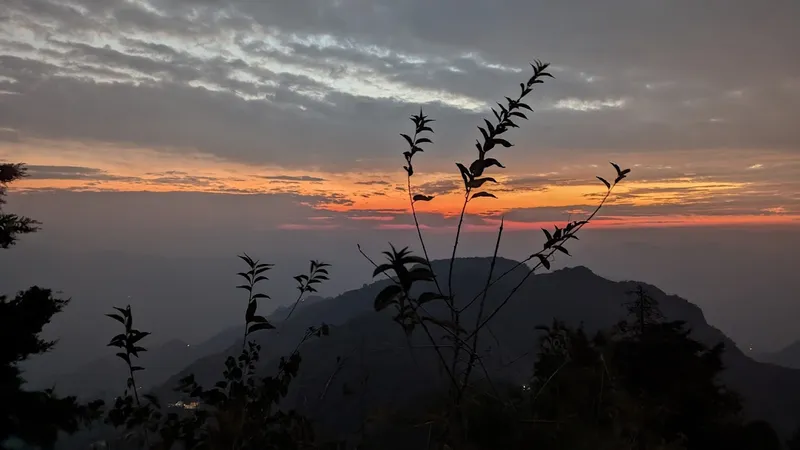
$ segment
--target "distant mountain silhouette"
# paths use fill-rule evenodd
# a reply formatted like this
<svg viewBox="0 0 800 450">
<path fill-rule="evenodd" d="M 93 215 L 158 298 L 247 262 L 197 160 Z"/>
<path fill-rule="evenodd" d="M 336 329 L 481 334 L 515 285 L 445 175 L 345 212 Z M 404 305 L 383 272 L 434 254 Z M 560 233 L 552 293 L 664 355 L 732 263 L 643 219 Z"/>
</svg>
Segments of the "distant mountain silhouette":
<svg viewBox="0 0 800 450">
<path fill-rule="evenodd" d="M 770 363 L 789 368 L 800 369 L 800 340 L 799 340 L 778 351 L 774 352 L 761 353 L 755 356 L 756 359 L 763 362 Z"/>
<path fill-rule="evenodd" d="M 389 312 L 376 313 L 373 309 L 374 297 L 389 281 L 383 280 L 329 299 L 317 299 L 298 308 L 279 333 L 265 332 L 257 335 L 262 347 L 262 372 L 272 371 L 277 365 L 276 359 L 291 352 L 307 327 L 325 322 L 332 326 L 330 336 L 310 341 L 301 350 L 303 360 L 299 377 L 292 386 L 289 402 L 316 421 L 320 436 L 341 437 L 356 433 L 364 420 L 374 429 L 382 429 L 388 421 L 395 430 L 400 422 L 392 414 L 416 408 L 426 393 L 436 391 L 445 381 L 427 340 L 422 333 L 415 333 L 409 340 L 392 320 Z M 696 339 L 710 345 L 722 342 L 726 345 L 724 381 L 744 396 L 747 416 L 768 420 L 785 436 L 800 420 L 800 371 L 754 361 L 739 350 L 732 340 L 707 323 L 700 308 L 680 297 L 667 294 L 650 285 L 631 281 L 613 282 L 596 275 L 584 266 L 537 275 L 528 279 L 513 299 L 496 317 L 482 337 L 481 357 L 488 373 L 495 382 L 524 383 L 531 374 L 538 343 L 537 325 L 548 324 L 556 317 L 572 325 L 583 324 L 587 331 L 609 328 L 625 316 L 623 303 L 631 299 L 629 292 L 641 284 L 658 303 L 666 319 L 684 320 Z M 178 398 L 172 389 L 183 374 L 194 373 L 198 381 L 208 386 L 218 379 L 226 354 L 237 354 L 241 344 L 237 343 L 225 352 L 198 360 L 167 381 L 157 392 L 161 398 Z M 456 261 L 454 277 L 456 297 L 467 301 L 484 286 L 490 258 L 464 258 Z M 522 266 L 495 285 L 490 292 L 487 309 L 498 305 L 526 273 Z M 404 448 L 413 447 L 415 437 L 424 440 L 424 430 L 410 426 L 401 433 Z M 513 260 L 499 259 L 495 273 L 502 273 L 515 265 Z M 447 261 L 437 261 L 433 264 L 435 272 L 447 274 Z M 474 323 L 476 308 L 471 306 L 466 315 L 467 323 Z M 442 309 L 431 305 L 431 314 L 443 313 Z M 380 448 L 392 448 L 390 439 Z"/>
<path fill-rule="evenodd" d="M 231 327 L 220 332 L 198 345 L 191 345 L 179 340 L 173 340 L 151 348 L 144 342 L 149 351 L 141 353 L 138 364 L 147 369 L 137 373 L 137 381 L 142 389 L 147 390 L 162 384 L 175 374 L 207 356 L 222 353 L 240 340 L 242 331 L 240 327 Z M 123 389 L 127 373 L 125 364 L 115 355 L 116 349 L 109 347 L 107 355 L 92 361 L 82 366 L 77 370 L 66 375 L 57 375 L 29 385 L 33 388 L 41 389 L 55 386 L 57 392 L 63 395 L 74 395 L 85 399 L 102 398 L 106 399 L 119 395 Z M 291 305 L 278 307 L 270 316 L 270 320 L 276 322 L 285 318 L 292 306 Z M 298 305 L 295 312 L 324 299 L 318 296 L 310 296 Z"/>
</svg>

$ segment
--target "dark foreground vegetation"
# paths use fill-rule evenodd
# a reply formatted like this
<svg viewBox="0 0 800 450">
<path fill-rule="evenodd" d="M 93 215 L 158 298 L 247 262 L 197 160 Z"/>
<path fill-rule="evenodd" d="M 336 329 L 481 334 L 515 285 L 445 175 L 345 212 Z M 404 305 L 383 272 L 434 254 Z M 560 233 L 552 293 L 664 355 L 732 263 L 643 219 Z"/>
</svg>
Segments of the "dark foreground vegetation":
<svg viewBox="0 0 800 450">
<path fill-rule="evenodd" d="M 551 280 L 545 292 L 531 293 L 536 271 L 547 271 L 556 255 L 569 256 L 568 244 L 599 212 L 615 188 L 631 172 L 613 163 L 613 178 L 598 177 L 605 190 L 590 216 L 543 231 L 544 243 L 518 263 L 497 257 L 504 226 L 498 228 L 494 254 L 477 262 L 457 258 L 460 234 L 469 203 L 496 197 L 486 188 L 497 182 L 487 173 L 506 167 L 493 156 L 500 149 L 512 146 L 505 134 L 522 123 L 532 111 L 523 99 L 548 77 L 547 65 L 536 61 L 530 78 L 480 126 L 475 159 L 469 164 L 456 163 L 463 182 L 463 205 L 449 261 L 430 260 L 414 205 L 436 199 L 414 189 L 415 159 L 431 141 L 433 120 L 421 113 L 411 117 L 414 131 L 402 134 L 410 210 L 418 233 L 420 254 L 392 245 L 378 261 L 359 249 L 373 264 L 376 283 L 361 290 L 369 293 L 373 314 L 348 317 L 347 327 L 333 313 L 308 324 L 310 306 L 300 303 L 329 277 L 329 264 L 311 260 L 308 272 L 295 276 L 298 297 L 279 317 L 259 315 L 259 306 L 271 298 L 259 288 L 273 266 L 243 253 L 241 283 L 243 320 L 236 345 L 208 371 L 183 373 L 166 389 L 140 389 L 136 378 L 148 369 L 139 364 L 150 332 L 137 329 L 134 311 L 128 306 L 115 307 L 107 316 L 119 324 L 119 334 L 109 340 L 127 371 L 116 397 L 92 401 L 26 388 L 20 363 L 55 346 L 39 337 L 44 326 L 69 303 L 36 286 L 0 302 L 0 444 L 9 448 L 85 448 L 89 446 L 122 449 L 523 449 L 761 449 L 800 448 L 800 436 L 787 441 L 772 427 L 777 419 L 746 411 L 743 395 L 725 385 L 726 357 L 731 354 L 724 342 L 706 343 L 682 320 L 673 320 L 648 286 L 632 286 L 616 300 L 620 310 L 591 308 L 591 298 L 583 299 L 587 316 L 607 318 L 587 326 L 565 321 L 557 307 L 548 315 L 508 313 L 515 306 L 574 299 L 573 287 Z M 37 231 L 37 221 L 0 211 L 0 246 L 7 250 L 21 235 Z M 25 175 L 22 165 L 4 164 L 0 166 L 0 208 L 7 184 Z M 367 338 L 372 349 L 376 343 L 396 343 L 378 364 L 366 364 Z M 521 348 L 534 348 L 510 361 L 497 361 L 501 339 Z M 342 406 L 333 413 L 321 410 L 333 398 Z M 572 273 L 581 287 L 595 281 Z M 525 333 L 512 334 L 514 326 L 525 328 Z M 427 373 L 426 378 L 414 378 L 411 373 Z M 84 442 L 65 436 L 82 434 Z M 515 364 L 520 360 L 532 362 L 528 367 Z"/>
</svg>

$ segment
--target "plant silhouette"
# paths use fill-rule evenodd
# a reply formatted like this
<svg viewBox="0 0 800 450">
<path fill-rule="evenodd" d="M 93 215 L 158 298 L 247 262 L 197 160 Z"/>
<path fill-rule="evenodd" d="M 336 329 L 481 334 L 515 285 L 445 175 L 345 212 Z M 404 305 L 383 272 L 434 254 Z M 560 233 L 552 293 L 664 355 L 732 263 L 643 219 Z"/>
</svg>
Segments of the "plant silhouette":
<svg viewBox="0 0 800 450">
<path fill-rule="evenodd" d="M 81 425 L 90 421 L 98 416 L 102 402 L 98 401 L 85 405 L 79 404 L 75 397 L 60 397 L 51 389 L 39 391 L 26 389 L 20 364 L 34 356 L 48 352 L 55 347 L 57 341 L 48 341 L 41 338 L 41 332 L 54 316 L 69 304 L 69 299 L 58 299 L 51 290 L 34 286 L 24 291 L 20 291 L 12 299 L 0 294 L 0 400 L 0 447 L 22 442 L 45 448 L 51 448 L 62 432 L 71 433 L 77 431 Z M 25 170 L 23 164 L 0 164 L 0 248 L 7 249 L 15 243 L 20 235 L 38 231 L 38 221 L 2 211 L 8 184 L 24 176 Z"/>
<path fill-rule="evenodd" d="M 421 111 L 411 117 L 413 133 L 403 133 L 407 197 L 422 255 L 415 255 L 408 246 L 390 246 L 378 263 L 359 247 L 359 252 L 375 266 L 372 275 L 390 280 L 377 288 L 372 307 L 378 314 L 390 313 L 413 353 L 412 338 L 418 335 L 427 341 L 448 388 L 412 411 L 429 429 L 425 450 L 522 449 L 706 449 L 769 450 L 781 448 L 776 432 L 766 422 L 744 420 L 740 396 L 721 383 L 723 345 L 709 347 L 692 338 L 685 322 L 665 320 L 656 300 L 640 285 L 626 305 L 628 316 L 613 327 L 590 336 L 582 327 L 572 327 L 557 319 L 549 326 L 542 326 L 536 362 L 527 384 L 520 386 L 494 382 L 480 352 L 494 318 L 515 298 L 534 273 L 549 269 L 557 255 L 571 256 L 567 246 L 598 215 L 616 188 L 631 172 L 612 162 L 613 178 L 597 177 L 605 190 L 594 210 L 584 218 L 544 229 L 542 247 L 531 248 L 528 257 L 510 266 L 498 264 L 505 223 L 501 217 L 486 277 L 479 277 L 479 292 L 467 293 L 454 273 L 469 203 L 498 198 L 489 187 L 499 183 L 491 172 L 506 168 L 496 153 L 513 146 L 508 135 L 534 112 L 525 99 L 550 75 L 547 62 L 533 61 L 531 76 L 519 85 L 519 93 L 491 109 L 493 116 L 480 123 L 472 163 L 455 163 L 464 188 L 450 259 L 440 266 L 431 260 L 417 212 L 417 203 L 437 201 L 434 195 L 418 192 L 413 183 L 418 155 L 431 147 L 434 121 Z M 298 293 L 281 322 L 258 313 L 264 302 L 273 300 L 260 288 L 274 266 L 244 254 L 237 256 L 247 267 L 236 275 L 244 281 L 235 288 L 246 292 L 241 337 L 224 361 L 220 378 L 211 386 L 202 386 L 193 373 L 183 377 L 175 388 L 185 409 L 166 404 L 137 385 L 137 373 L 148 369 L 138 362 L 150 333 L 136 328 L 132 306 L 118 306 L 108 316 L 122 327 L 109 343 L 128 370 L 120 394 L 106 410 L 100 400 L 83 406 L 72 397 L 60 398 L 52 391 L 26 391 L 19 363 L 51 349 L 56 343 L 40 339 L 42 328 L 69 303 L 35 286 L 9 300 L 0 295 L 0 364 L 0 442 L 5 446 L 22 443 L 50 449 L 62 433 L 70 433 L 99 418 L 119 431 L 104 445 L 119 449 L 285 450 L 367 448 L 357 443 L 319 441 L 311 420 L 292 404 L 289 392 L 302 366 L 301 348 L 310 340 L 330 335 L 332 329 L 324 323 L 306 328 L 298 343 L 269 370 L 261 363 L 262 343 L 286 338 L 283 330 L 303 300 L 329 278 L 330 264 L 311 259 L 308 272 L 294 277 Z M 37 231 L 39 222 L 2 211 L 7 185 L 26 175 L 22 164 L 0 164 L 0 248 L 9 249 L 21 235 Z M 342 384 L 342 395 L 347 398 L 360 388 L 361 440 L 367 435 L 366 385 L 371 375 L 362 365 L 359 382 Z M 322 400 L 350 357 L 338 358 L 318 397 Z M 501 296 L 492 292 L 501 279 L 512 284 Z M 364 339 L 357 351 L 363 366 Z M 787 445 L 798 448 L 798 434 Z"/>
</svg>

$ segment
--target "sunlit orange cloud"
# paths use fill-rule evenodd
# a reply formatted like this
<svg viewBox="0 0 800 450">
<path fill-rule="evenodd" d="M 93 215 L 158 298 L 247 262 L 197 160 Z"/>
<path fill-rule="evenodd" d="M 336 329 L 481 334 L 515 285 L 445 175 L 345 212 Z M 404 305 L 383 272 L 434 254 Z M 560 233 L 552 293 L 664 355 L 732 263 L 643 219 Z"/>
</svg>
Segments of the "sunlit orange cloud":
<svg viewBox="0 0 800 450">
<path fill-rule="evenodd" d="M 228 161 L 212 156 L 182 151 L 169 152 L 99 144 L 61 143 L 30 141 L 23 144 L 5 144 L 0 147 L 0 160 L 23 161 L 30 166 L 57 166 L 84 167 L 99 171 L 100 176 L 88 175 L 81 179 L 34 177 L 21 180 L 12 187 L 19 190 L 59 189 L 64 190 L 171 192 L 181 191 L 244 194 L 295 194 L 318 199 L 308 203 L 319 211 L 319 215 L 303 218 L 314 223 L 283 224 L 284 229 L 331 229 L 339 225 L 326 222 L 343 213 L 352 220 L 382 222 L 393 220 L 391 215 L 409 212 L 409 200 L 403 170 L 333 173 L 318 168 L 303 170 Z M 507 170 L 495 175 L 498 183 L 487 183 L 479 190 L 495 193 L 498 198 L 478 198 L 468 202 L 468 214 L 494 217 L 513 210 L 550 207 L 590 209 L 605 192 L 605 187 L 593 177 L 595 173 L 609 175 L 593 165 L 585 164 L 573 167 L 558 167 L 559 172 L 539 173 L 536 186 L 526 186 L 509 182 L 531 175 Z M 632 176 L 616 187 L 610 203 L 632 207 L 657 207 L 695 202 L 710 202 L 711 207 L 725 196 L 740 195 L 754 189 L 748 182 L 712 181 L 687 174 L 670 178 L 636 179 L 637 170 L 635 166 Z M 751 225 L 798 225 L 797 218 L 784 208 L 773 205 L 763 205 L 750 215 L 730 215 L 641 217 L 633 216 L 599 219 L 592 227 L 653 227 Z M 464 199 L 463 192 L 437 194 L 431 201 L 414 203 L 418 213 L 452 217 L 459 215 Z M 412 177 L 412 193 L 435 194 L 427 191 L 434 182 L 450 182 L 457 188 L 462 182 L 457 173 L 422 173 Z M 507 229 L 540 228 L 540 223 L 506 222 Z M 496 223 L 485 221 L 485 225 L 468 224 L 468 231 L 496 230 Z M 743 169 L 755 165 L 755 159 L 735 161 Z M 408 226 L 380 222 L 379 228 L 400 228 Z M 781 161 L 775 156 L 760 158 L 768 163 Z M 649 155 L 637 160 L 648 161 L 656 157 Z M 735 164 L 729 159 L 719 164 Z"/>
<path fill-rule="evenodd" d="M 651 228 L 674 227 L 710 227 L 733 226 L 753 226 L 766 225 L 779 226 L 784 225 L 795 226 L 800 225 L 800 215 L 675 215 L 671 216 L 615 216 L 597 217 L 585 227 L 599 229 L 622 228 Z M 538 230 L 542 228 L 552 228 L 554 221 L 523 222 L 517 221 L 504 221 L 504 229 L 511 231 L 518 230 Z M 500 224 L 500 219 L 484 219 L 484 224 L 471 224 L 467 226 L 470 231 L 489 231 L 496 232 Z"/>
</svg>

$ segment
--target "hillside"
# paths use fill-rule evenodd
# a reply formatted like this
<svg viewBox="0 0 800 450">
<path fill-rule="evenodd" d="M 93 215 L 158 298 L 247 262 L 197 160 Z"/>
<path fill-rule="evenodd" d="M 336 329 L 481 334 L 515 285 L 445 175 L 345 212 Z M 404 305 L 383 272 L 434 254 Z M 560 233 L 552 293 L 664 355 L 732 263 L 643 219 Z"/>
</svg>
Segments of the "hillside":
<svg viewBox="0 0 800 450">
<path fill-rule="evenodd" d="M 357 432 L 364 418 L 369 417 L 373 427 L 381 427 L 379 417 L 389 418 L 392 413 L 415 406 L 425 393 L 434 391 L 443 380 L 428 343 L 421 333 L 415 333 L 409 341 L 386 312 L 373 312 L 373 300 L 387 281 L 380 282 L 299 308 L 278 335 L 273 332 L 261 334 L 263 371 L 274 370 L 276 358 L 292 351 L 306 327 L 326 322 L 332 326 L 330 336 L 309 342 L 302 349 L 303 365 L 290 397 L 295 406 L 316 420 L 321 435 L 340 437 Z M 538 341 L 535 327 L 558 318 L 575 325 L 582 323 L 588 331 L 610 327 L 624 316 L 622 303 L 630 299 L 628 294 L 639 282 L 613 282 L 598 276 L 585 267 L 576 267 L 533 276 L 527 280 L 511 302 L 495 318 L 482 341 L 482 359 L 493 381 L 522 384 L 530 374 Z M 744 395 L 747 415 L 769 421 L 784 435 L 800 422 L 800 371 L 754 361 L 742 352 L 721 332 L 707 323 L 700 308 L 684 299 L 663 292 L 652 286 L 645 285 L 650 295 L 657 299 L 666 318 L 685 320 L 697 339 L 710 345 L 723 341 L 727 349 L 724 359 L 726 365 L 725 382 Z M 458 259 L 455 269 L 456 294 L 468 299 L 482 288 L 489 258 Z M 194 373 L 200 381 L 208 385 L 217 378 L 222 367 L 223 355 L 204 357 L 171 379 L 158 391 L 161 396 L 175 396 L 171 389 L 183 374 Z M 519 269 L 494 286 L 490 294 L 490 308 L 501 301 L 525 273 Z M 501 273 L 516 263 L 500 259 L 496 273 Z M 433 266 L 438 273 L 446 273 L 446 263 L 438 260 Z M 404 434 L 413 440 L 414 428 L 408 428 Z M 390 418 L 396 428 L 399 418 Z"/>
<path fill-rule="evenodd" d="M 756 355 L 756 359 L 760 361 L 794 369 L 800 369 L 800 340 L 793 343 L 778 351 Z"/>
</svg>

